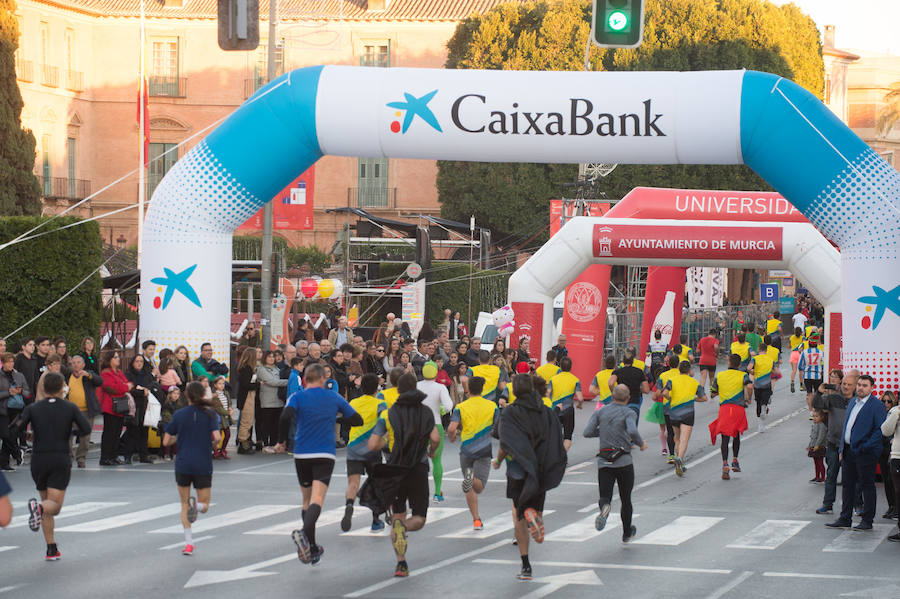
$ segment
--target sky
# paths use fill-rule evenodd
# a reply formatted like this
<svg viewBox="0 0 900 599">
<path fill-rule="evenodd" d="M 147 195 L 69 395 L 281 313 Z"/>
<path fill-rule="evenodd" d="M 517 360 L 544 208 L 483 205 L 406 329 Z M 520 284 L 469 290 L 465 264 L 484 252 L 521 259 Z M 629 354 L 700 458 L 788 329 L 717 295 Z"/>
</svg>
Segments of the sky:
<svg viewBox="0 0 900 599">
<path fill-rule="evenodd" d="M 900 24 L 900 0 L 790 0 L 814 19 L 821 33 L 825 25 L 835 25 L 835 46 L 840 49 L 856 49 L 870 52 L 900 55 L 900 36 L 897 29 Z M 787 4 L 789 0 L 773 0 L 778 5 Z"/>
</svg>

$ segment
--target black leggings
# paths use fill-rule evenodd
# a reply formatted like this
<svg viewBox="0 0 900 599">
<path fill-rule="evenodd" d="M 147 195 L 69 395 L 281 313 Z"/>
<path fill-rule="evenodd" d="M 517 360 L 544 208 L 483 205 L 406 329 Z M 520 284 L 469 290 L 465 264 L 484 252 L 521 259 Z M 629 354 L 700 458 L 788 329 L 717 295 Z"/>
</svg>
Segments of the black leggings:
<svg viewBox="0 0 900 599">
<path fill-rule="evenodd" d="M 671 422 L 670 418 L 667 414 L 665 417 L 666 437 L 666 441 L 669 455 L 675 455 L 675 436 L 674 429 Z"/>
<path fill-rule="evenodd" d="M 100 460 L 112 460 L 116 459 L 118 452 L 119 439 L 125 417 L 107 413 L 103 413 L 103 429 L 101 439 L 101 449 Z"/>
<path fill-rule="evenodd" d="M 263 446 L 272 446 L 277 443 L 279 420 L 283 408 L 261 408 L 256 416 L 256 424 L 257 442 L 262 443 Z"/>
<path fill-rule="evenodd" d="M 721 450 L 723 461 L 727 463 L 729 454 L 728 445 L 729 439 L 733 439 L 732 447 L 734 459 L 738 459 L 738 457 L 740 446 L 740 436 L 736 436 L 732 438 L 721 434 Z"/>
<path fill-rule="evenodd" d="M 632 520 L 633 508 L 631 500 L 631 495 L 635 478 L 633 465 L 630 464 L 626 467 L 598 468 L 599 505 L 602 506 L 611 502 L 614 482 L 618 484 L 619 495 L 621 502 L 621 516 L 624 533 L 630 531 Z"/>
</svg>

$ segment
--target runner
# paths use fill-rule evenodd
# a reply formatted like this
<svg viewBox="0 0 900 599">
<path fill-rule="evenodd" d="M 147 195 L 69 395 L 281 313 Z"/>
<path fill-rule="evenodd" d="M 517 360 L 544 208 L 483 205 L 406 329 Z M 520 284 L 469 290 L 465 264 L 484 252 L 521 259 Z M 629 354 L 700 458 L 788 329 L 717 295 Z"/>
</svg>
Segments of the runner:
<svg viewBox="0 0 900 599">
<path fill-rule="evenodd" d="M 759 347 L 762 342 L 762 336 L 756 332 L 757 330 L 762 331 L 762 327 L 757 327 L 753 325 L 749 325 L 747 334 L 746 335 L 746 340 L 750 348 L 751 354 L 759 353 Z"/>
<path fill-rule="evenodd" d="M 749 375 L 739 369 L 740 363 L 740 356 L 732 353 L 729 357 L 729 368 L 719 374 L 713 379 L 710 391 L 713 398 L 719 397 L 719 407 L 718 418 L 709 425 L 712 445 L 716 444 L 717 436 L 722 435 L 721 448 L 723 461 L 722 474 L 722 480 L 730 480 L 728 457 L 729 451 L 728 447 L 729 437 L 732 441 L 733 459 L 730 470 L 737 472 L 741 471 L 738 459 L 740 444 L 740 435 L 748 428 L 745 408 L 749 403 L 751 384 Z"/>
<path fill-rule="evenodd" d="M 302 494 L 302 529 L 295 530 L 290 534 L 297 547 L 299 560 L 305 564 L 318 564 L 325 549 L 316 542 L 315 527 L 323 505 L 334 467 L 336 442 L 335 427 L 339 415 L 343 416 L 343 422 L 351 427 L 364 425 L 364 420 L 338 393 L 324 388 L 326 381 L 324 366 L 312 363 L 305 372 L 306 389 L 293 394 L 282 412 L 279 422 L 279 441 L 275 447 L 275 453 L 284 453 L 292 420 L 296 420 L 296 431 L 293 450 L 295 467 Z"/>
<path fill-rule="evenodd" d="M 807 405 L 811 414 L 812 411 L 812 398 L 822 383 L 824 378 L 824 354 L 818 346 L 818 336 L 811 336 L 808 341 L 806 349 L 801 352 L 798 368 L 802 375 L 804 385 L 807 395 Z"/>
<path fill-rule="evenodd" d="M 791 393 L 795 392 L 795 382 L 798 372 L 798 367 L 800 359 L 800 355 L 805 346 L 803 332 L 801 328 L 798 327 L 794 329 L 794 334 L 789 338 L 790 352 L 791 376 L 790 389 Z"/>
<path fill-rule="evenodd" d="M 707 381 L 711 381 L 715 375 L 717 366 L 717 358 L 719 346 L 719 341 L 716 335 L 716 329 L 710 329 L 705 337 L 701 338 L 698 344 L 698 350 L 700 351 L 699 366 L 700 371 L 699 382 L 701 386 L 705 386 Z"/>
<path fill-rule="evenodd" d="M 571 373 L 572 361 L 567 355 L 560 359 L 561 372 L 551 379 L 548 386 L 553 407 L 559 410 L 559 419 L 562 424 L 564 437 L 564 445 L 567 452 L 571 447 L 575 421 L 575 407 L 582 409 L 583 399 L 580 380 Z"/>
<path fill-rule="evenodd" d="M 731 345 L 731 353 L 740 355 L 741 360 L 740 369 L 746 372 L 752 353 L 750 345 L 746 340 L 746 334 L 743 332 L 739 332 L 736 339 Z"/>
<path fill-rule="evenodd" d="M 376 398 L 382 401 L 386 404 L 386 410 L 393 406 L 399 394 L 397 387 L 397 383 L 399 379 L 405 372 L 404 368 L 396 367 L 389 371 L 388 376 L 387 387 L 377 393 Z"/>
<path fill-rule="evenodd" d="M 671 379 L 664 388 L 664 392 L 669 400 L 670 420 L 675 431 L 676 449 L 676 457 L 674 463 L 676 475 L 682 476 L 685 471 L 684 461 L 694 422 L 694 402 L 704 402 L 708 400 L 703 388 L 699 386 L 698 381 L 690 376 L 690 363 L 682 361 L 679 365 L 679 374 Z"/>
<path fill-rule="evenodd" d="M 486 379 L 482 396 L 498 404 L 500 395 L 506 387 L 508 379 L 506 373 L 496 366 L 489 363 L 491 359 L 490 352 L 481 349 L 478 353 L 479 364 L 471 368 L 467 372 L 467 377 L 479 376 Z"/>
<path fill-rule="evenodd" d="M 422 366 L 422 372 L 424 379 L 417 383 L 417 389 L 425 393 L 426 397 L 422 403 L 431 410 L 434 417 L 435 428 L 439 431 L 440 442 L 432 457 L 432 476 L 434 484 L 434 490 L 433 501 L 437 503 L 443 502 L 442 485 L 443 476 L 442 453 L 445 434 L 442 417 L 445 413 L 448 419 L 453 410 L 453 404 L 446 386 L 435 381 L 438 371 L 437 365 L 429 360 Z"/>
<path fill-rule="evenodd" d="M 780 353 L 782 346 L 782 337 L 783 333 L 780 312 L 776 310 L 772 313 L 772 317 L 766 321 L 766 334 L 770 336 L 771 341 L 766 344 L 772 347 L 776 347 Z"/>
<path fill-rule="evenodd" d="M 617 483 L 621 502 L 620 514 L 623 528 L 623 542 L 628 542 L 633 539 L 637 531 L 632 522 L 633 509 L 631 497 L 635 477 L 631 449 L 632 445 L 639 447 L 641 451 L 647 450 L 647 442 L 640 437 L 637 425 L 637 415 L 627 407 L 630 397 L 629 389 L 623 384 L 618 384 L 612 391 L 613 402 L 604 409 L 593 413 L 584 431 L 585 438 L 599 438 L 598 467 L 599 507 L 600 511 L 595 521 L 595 527 L 599 532 L 605 528 L 611 505 L 613 486 Z"/>
<path fill-rule="evenodd" d="M 386 464 L 380 467 L 375 476 L 374 482 L 390 505 L 392 513 L 391 540 L 397 559 L 394 577 L 409 577 L 409 569 L 406 559 L 409 532 L 419 530 L 425 525 L 428 506 L 428 458 L 433 456 L 440 442 L 432 411 L 421 403 L 427 396 L 416 388 L 417 380 L 413 373 L 405 373 L 398 381 L 399 396 L 394 406 L 382 413 L 368 441 L 369 450 L 376 451 L 388 440 L 390 453 Z M 411 515 L 407 518 L 407 502 Z"/>
<path fill-rule="evenodd" d="M 195 380 L 187 384 L 185 391 L 190 405 L 175 412 L 166 429 L 162 442 L 165 447 L 177 444 L 178 449 L 175 460 L 175 479 L 181 501 L 181 521 L 184 529 L 185 545 L 182 553 L 189 556 L 193 554 L 193 546 L 191 525 L 197 518 L 198 513 L 207 513 L 210 504 L 212 473 L 213 469 L 212 460 L 213 447 L 218 445 L 220 438 L 220 420 L 214 409 L 213 400 L 206 398 L 204 386 Z M 197 491 L 197 497 L 190 496 L 191 486 Z"/>
<path fill-rule="evenodd" d="M 778 346 L 775 345 L 771 335 L 764 335 L 763 340 L 766 347 L 766 352 L 773 361 L 776 366 L 781 366 L 781 352 Z M 782 374 L 779 372 L 775 375 L 773 375 L 773 380 L 777 380 L 781 378 Z"/>
<path fill-rule="evenodd" d="M 694 357 L 693 350 L 687 344 L 688 338 L 689 337 L 685 334 L 680 335 L 679 343 L 681 350 L 678 356 L 681 362 L 685 362 L 693 363 Z"/>
<path fill-rule="evenodd" d="M 680 363 L 678 356 L 672 355 L 667 358 L 668 370 L 663 371 L 655 382 L 655 389 L 653 397 L 656 405 L 658 404 L 662 406 L 663 423 L 661 427 L 661 433 L 665 433 L 663 454 L 666 458 L 667 463 L 674 464 L 676 455 L 675 430 L 671 423 L 669 399 L 663 395 L 663 391 L 670 380 L 679 374 L 678 368 Z M 652 411 L 652 407 L 645 417 L 646 420 Z"/>
<path fill-rule="evenodd" d="M 543 542 L 545 532 L 542 516 L 547 491 L 559 485 L 565 472 L 567 457 L 557 417 L 551 409 L 542 404 L 540 397 L 534 390 L 534 382 L 529 375 L 515 375 L 513 382 L 513 389 L 518 401 L 502 411 L 497 432 L 500 444 L 493 466 L 498 469 L 502 461 L 507 460 L 507 485 L 506 496 L 512 500 L 516 539 L 522 563 L 522 567 L 517 577 L 521 580 L 532 580 L 532 569 L 529 559 L 529 532 L 537 544 Z"/>
<path fill-rule="evenodd" d="M 761 433 L 765 432 L 765 419 L 768 417 L 772 394 L 772 381 L 779 373 L 774 361 L 768 353 L 768 346 L 763 342 L 760 346 L 760 352 L 751 359 L 748 371 L 753 376 L 752 396 L 756 401 L 756 413 L 758 420 L 758 431 Z"/>
<path fill-rule="evenodd" d="M 379 385 L 379 377 L 372 373 L 367 373 L 361 378 L 360 389 L 363 395 L 352 400 L 349 405 L 363 418 L 363 425 L 352 427 L 349 432 L 349 442 L 347 448 L 347 484 L 345 513 L 341 521 L 341 528 L 345 533 L 351 529 L 354 505 L 360 485 L 361 475 L 373 476 L 375 466 L 381 463 L 381 455 L 379 451 L 369 451 L 368 440 L 382 411 L 386 409 L 386 403 L 374 397 Z M 372 533 L 383 530 L 385 526 L 378 514 L 373 511 Z"/>
<path fill-rule="evenodd" d="M 647 350 L 647 355 L 650 362 L 651 380 L 655 381 L 658 377 L 659 373 L 665 370 L 667 353 L 668 353 L 668 345 L 661 341 L 662 332 L 659 328 L 654 331 L 654 340 L 649 343 Z"/>
<path fill-rule="evenodd" d="M 551 378 L 560 372 L 559 368 L 556 361 L 557 359 L 557 354 L 553 349 L 547 351 L 546 356 L 546 363 L 536 369 L 536 374 L 549 383 Z"/>
<path fill-rule="evenodd" d="M 31 473 L 41 500 L 32 497 L 28 503 L 29 514 L 28 525 L 33 532 L 42 528 L 47 547 L 45 560 L 56 561 L 61 557 L 54 535 L 54 517 L 60 513 L 71 474 L 70 450 L 73 425 L 77 428 L 77 436 L 90 435 L 91 425 L 74 404 L 65 400 L 64 377 L 58 372 L 49 372 L 44 375 L 44 391 L 46 399 L 27 405 L 19 416 L 19 431 L 24 432 L 30 423 L 33 432 Z"/>
<path fill-rule="evenodd" d="M 496 404 L 480 396 L 484 381 L 479 377 L 473 377 L 469 382 L 469 398 L 460 403 L 454 408 L 448 430 L 449 442 L 455 442 L 457 437 L 461 437 L 460 464 L 464 478 L 462 486 L 470 512 L 473 518 L 473 530 L 483 530 L 483 524 L 478 508 L 478 496 L 485 489 L 490 473 L 492 456 L 491 433 L 501 412 Z"/>
<path fill-rule="evenodd" d="M 619 383 L 625 384 L 629 389 L 630 393 L 630 397 L 629 407 L 637 412 L 639 415 L 644 393 L 649 393 L 650 389 L 643 363 L 634 359 L 635 353 L 630 349 L 625 351 L 623 361 L 620 365 L 611 375 L 609 381 L 610 389 Z"/>
<path fill-rule="evenodd" d="M 598 372 L 592 380 L 589 392 L 594 395 L 597 402 L 596 410 L 607 404 L 611 401 L 611 389 L 609 385 L 609 380 L 615 368 L 615 358 L 613 354 L 607 354 L 604 360 L 604 369 Z"/>
</svg>

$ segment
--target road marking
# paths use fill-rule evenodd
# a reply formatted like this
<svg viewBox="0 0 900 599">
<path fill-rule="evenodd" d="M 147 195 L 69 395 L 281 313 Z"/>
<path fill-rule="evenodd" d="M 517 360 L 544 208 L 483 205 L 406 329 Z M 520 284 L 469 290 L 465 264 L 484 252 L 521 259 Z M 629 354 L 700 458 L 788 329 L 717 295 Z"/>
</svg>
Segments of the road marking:
<svg viewBox="0 0 900 599">
<path fill-rule="evenodd" d="M 0 546 L 0 552 L 2 552 L 17 549 L 20 547 L 16 546 Z"/>
<path fill-rule="evenodd" d="M 586 467 L 593 465 L 595 463 L 592 461 L 587 461 L 568 467 L 566 470 L 566 474 L 576 473 L 577 474 L 583 474 L 583 472 L 579 472 Z"/>
<path fill-rule="evenodd" d="M 509 541 L 504 539 L 482 547 L 478 549 L 449 558 L 422 568 L 416 568 L 410 572 L 410 578 L 420 576 L 456 563 L 496 549 L 503 546 L 508 546 Z M 343 596 L 351 599 L 363 596 L 380 590 L 396 584 L 405 579 L 401 578 L 391 578 L 345 595 Z M 516 564 L 521 564 L 521 561 L 515 561 Z"/>
<path fill-rule="evenodd" d="M 115 507 L 127 505 L 127 502 L 85 502 L 69 505 L 63 505 L 63 509 L 55 518 L 55 520 L 91 513 L 110 507 Z M 25 514 L 14 517 L 8 528 L 21 527 L 27 525 L 29 515 Z"/>
<path fill-rule="evenodd" d="M 738 586 L 754 574 L 752 571 L 744 571 L 742 574 L 724 586 L 718 589 L 706 597 L 706 599 L 719 599 Z"/>
<path fill-rule="evenodd" d="M 812 521 L 782 520 L 766 520 L 755 528 L 726 547 L 738 549 L 755 549 L 774 550 L 798 533 Z"/>
<path fill-rule="evenodd" d="M 578 568 L 609 569 L 624 570 L 669 572 L 678 573 L 713 574 L 731 574 L 733 570 L 678 567 L 671 567 L 652 565 L 619 564 L 603 563 L 579 562 L 549 561 L 535 561 L 531 564 L 549 567 Z M 475 559 L 474 563 L 502 565 L 521 565 L 521 560 L 493 559 Z"/>
<path fill-rule="evenodd" d="M 201 514 L 197 521 L 191 525 L 194 533 L 205 532 L 231 526 L 297 509 L 297 505 L 265 505 L 256 505 L 226 513 L 209 517 L 205 517 Z M 164 534 L 170 534 L 183 533 L 182 524 L 176 525 L 150 531 L 151 533 Z"/>
<path fill-rule="evenodd" d="M 0 593 L 4 593 L 18 589 L 26 585 L 23 582 L 22 584 L 6 586 L 4 587 L 0 587 Z"/>
<path fill-rule="evenodd" d="M 484 539 L 513 529 L 512 515 L 510 511 L 495 516 L 483 521 L 484 528 L 478 532 L 470 527 L 462 529 L 448 534 L 440 535 L 440 538 L 473 539 Z M 544 518 L 552 513 L 556 510 L 547 510 L 542 513 Z"/>
<path fill-rule="evenodd" d="M 296 551 L 282 556 L 231 570 L 218 571 L 216 570 L 196 570 L 183 588 L 189 588 L 208 585 L 273 575 L 275 572 L 263 572 L 258 570 L 282 563 L 298 559 Z"/>
<path fill-rule="evenodd" d="M 242 534 L 255 535 L 274 535 L 279 536 L 283 535 L 287 536 L 294 530 L 302 528 L 302 524 L 298 513 L 296 518 L 286 522 L 258 529 L 245 532 Z M 321 513 L 316 525 L 316 529 L 338 522 L 342 519 L 344 512 L 344 507 L 331 509 L 325 512 Z M 292 506 L 299 512 L 300 506 Z"/>
<path fill-rule="evenodd" d="M 547 576 L 534 579 L 533 582 L 546 585 L 520 597 L 520 599 L 541 599 L 569 585 L 592 586 L 603 586 L 602 582 L 592 569 L 558 575 Z"/>
<path fill-rule="evenodd" d="M 216 470 L 216 475 L 221 474 L 228 473 L 230 474 L 247 472 L 276 465 L 283 465 L 293 460 L 288 460 L 275 460 L 264 463 L 232 470 Z"/>
<path fill-rule="evenodd" d="M 842 533 L 821 551 L 825 552 L 873 552 L 884 540 L 890 533 L 896 529 L 896 525 L 888 524 L 874 524 L 874 530 L 870 531 L 861 531 L 847 530 Z"/>
<path fill-rule="evenodd" d="M 620 513 L 610 512 L 607 525 L 603 531 L 597 531 L 595 525 L 596 516 L 592 515 L 572 523 L 552 532 L 545 537 L 545 541 L 562 542 L 585 542 L 603 534 L 611 530 L 615 530 L 621 526 Z M 639 514 L 634 514 L 632 518 L 637 518 Z"/>
<path fill-rule="evenodd" d="M 178 502 L 122 514 L 116 516 L 85 522 L 56 529 L 59 532 L 99 532 L 135 524 L 181 513 L 181 503 Z"/>
<path fill-rule="evenodd" d="M 635 544 L 658 545 L 677 546 L 704 532 L 724 519 L 720 517 L 681 516 L 672 522 L 654 531 L 643 537 L 631 542 Z"/>
<path fill-rule="evenodd" d="M 803 578 L 833 580 L 850 580 L 873 581 L 883 581 L 900 582 L 900 578 L 892 577 L 882 577 L 858 575 L 826 574 L 809 573 L 787 572 L 764 572 L 761 574 L 765 577 L 790 578 Z"/>
<path fill-rule="evenodd" d="M 429 507 L 426 522 L 426 526 L 434 523 L 468 511 L 466 508 Z M 358 537 L 381 536 L 385 535 L 389 533 L 389 526 L 386 527 L 380 531 L 373 532 L 368 528 L 361 528 L 344 533 L 340 533 L 342 537 L 351 536 Z"/>
<path fill-rule="evenodd" d="M 871 588 L 842 594 L 841 597 L 864 597 L 873 598 L 896 597 L 900 596 L 900 587 L 893 585 Z"/>
<path fill-rule="evenodd" d="M 172 548 L 181 547 L 185 545 L 185 541 L 180 541 L 159 548 L 160 551 L 174 549 Z M 214 535 L 210 535 L 206 536 L 202 536 L 198 537 L 192 539 L 192 544 L 195 545 L 201 541 L 202 541 L 214 538 Z"/>
</svg>

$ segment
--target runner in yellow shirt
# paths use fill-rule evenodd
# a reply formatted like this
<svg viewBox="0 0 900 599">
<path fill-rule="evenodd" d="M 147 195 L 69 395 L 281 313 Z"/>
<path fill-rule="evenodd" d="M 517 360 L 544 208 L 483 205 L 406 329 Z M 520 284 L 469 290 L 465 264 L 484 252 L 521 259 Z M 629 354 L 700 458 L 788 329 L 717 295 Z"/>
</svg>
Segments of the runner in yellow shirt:
<svg viewBox="0 0 900 599">
<path fill-rule="evenodd" d="M 342 531 L 347 532 L 351 529 L 354 505 L 360 485 L 360 480 L 363 473 L 372 476 L 376 465 L 381 463 L 381 454 L 378 450 L 370 451 L 367 444 L 380 414 L 386 407 L 385 402 L 374 397 L 378 389 L 379 380 L 377 375 L 369 373 L 361 378 L 360 389 L 363 395 L 352 400 L 350 404 L 363 419 L 363 425 L 350 428 L 347 450 L 347 481 L 345 513 L 340 524 Z M 373 512 L 372 532 L 383 530 L 385 526 L 377 514 Z"/>
<path fill-rule="evenodd" d="M 592 380 L 589 390 L 595 397 L 597 401 L 597 405 L 595 409 L 599 409 L 611 401 L 611 389 L 609 385 L 609 379 L 616 366 L 614 354 L 608 354 L 604 360 L 604 369 L 598 372 Z"/>
<path fill-rule="evenodd" d="M 560 410 L 559 417 L 563 427 L 564 445 L 567 452 L 571 447 L 575 421 L 574 408 L 582 409 L 583 398 L 580 380 L 571 373 L 572 359 L 565 355 L 560 361 L 561 372 L 552 378 L 548 385 L 549 392 L 553 407 Z"/>
<path fill-rule="evenodd" d="M 731 344 L 731 353 L 739 355 L 741 358 L 740 370 L 746 372 L 751 357 L 754 352 L 751 349 L 749 343 L 746 342 L 746 336 L 744 332 L 740 332 L 737 336 L 737 340 Z"/>
<path fill-rule="evenodd" d="M 671 355 L 666 358 L 668 369 L 660 373 L 656 381 L 653 396 L 654 403 L 645 415 L 645 419 L 651 422 L 658 422 L 655 416 L 651 419 L 651 415 L 655 412 L 661 412 L 663 422 L 660 426 L 660 433 L 663 446 L 662 454 L 667 457 L 667 463 L 674 463 L 676 453 L 675 448 L 675 433 L 669 414 L 669 399 L 663 394 L 663 390 L 672 379 L 679 374 L 679 367 L 680 361 L 678 355 Z M 661 408 L 656 408 L 657 404 Z"/>
<path fill-rule="evenodd" d="M 551 378 L 560 372 L 560 370 L 556 362 L 557 356 L 556 352 L 551 349 L 546 353 L 546 363 L 536 369 L 536 374 L 545 380 L 545 382 L 549 382 Z"/>
<path fill-rule="evenodd" d="M 803 331 L 800 327 L 796 327 L 793 335 L 789 338 L 790 352 L 791 376 L 790 389 L 791 393 L 795 392 L 795 381 L 798 371 L 798 366 L 800 359 L 801 353 L 805 348 L 805 343 L 803 335 Z"/>
</svg>

